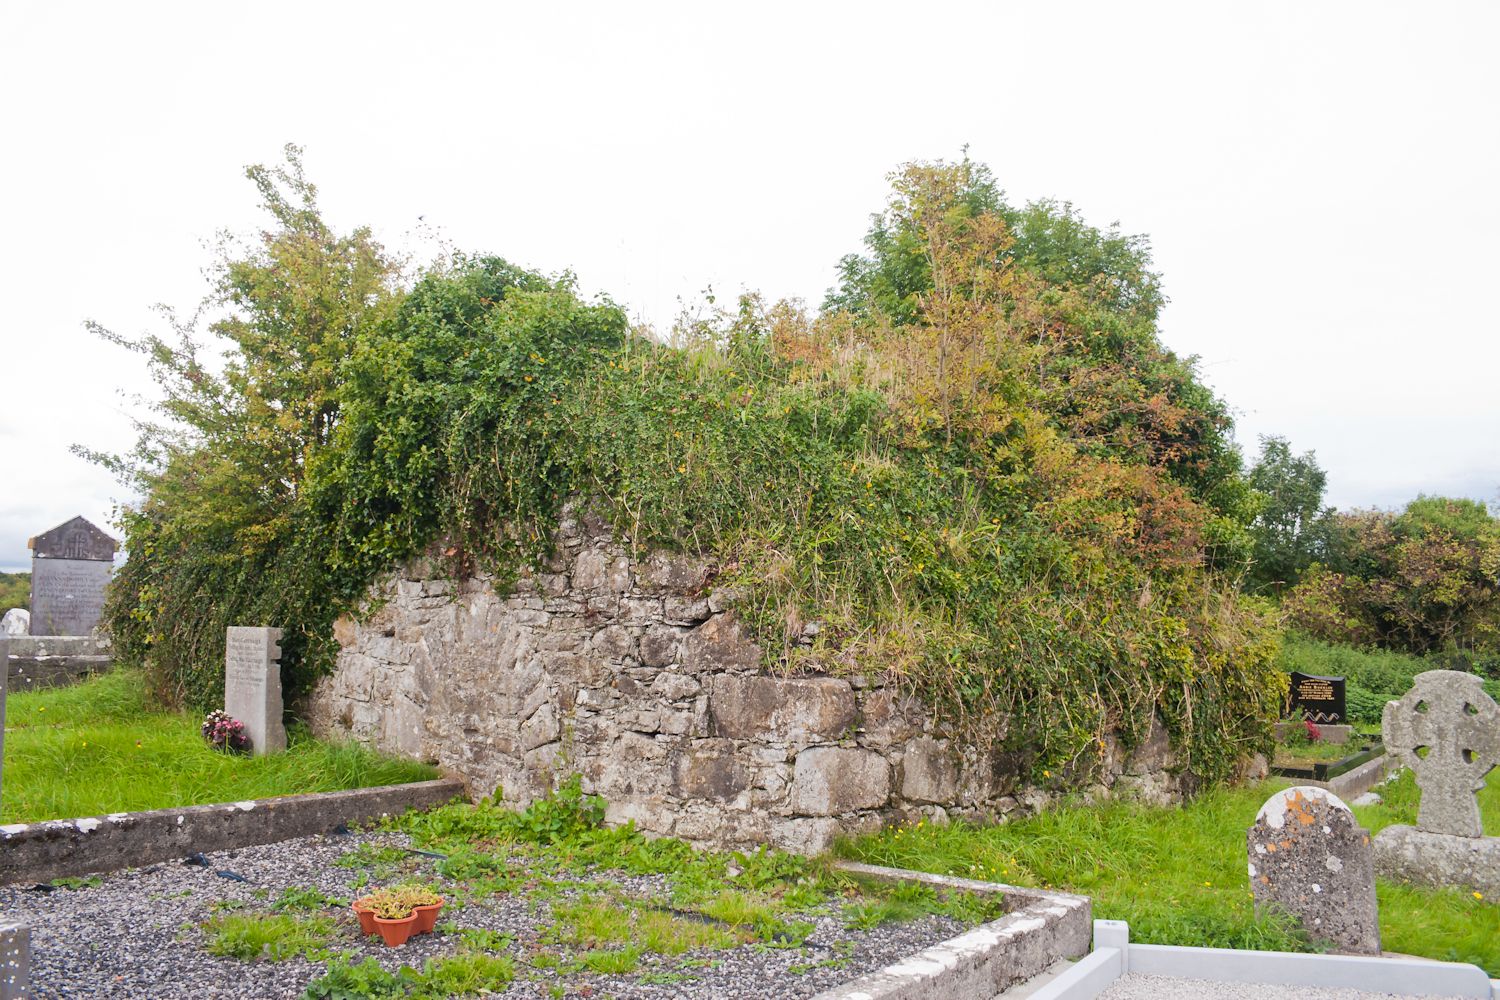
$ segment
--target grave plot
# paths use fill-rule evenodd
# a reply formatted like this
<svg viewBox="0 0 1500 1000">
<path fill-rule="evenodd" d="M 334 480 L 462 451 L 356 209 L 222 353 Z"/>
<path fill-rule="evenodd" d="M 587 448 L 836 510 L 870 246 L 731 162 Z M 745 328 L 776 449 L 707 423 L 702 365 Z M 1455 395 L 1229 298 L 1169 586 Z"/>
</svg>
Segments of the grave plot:
<svg viewBox="0 0 1500 1000">
<path fill-rule="evenodd" d="M 38 996 L 121 997 L 184 995 L 220 997 L 445 997 L 489 991 L 504 997 L 806 997 L 890 964 L 1002 914 L 1004 898 L 856 880 L 823 862 L 774 853 L 732 854 L 700 852 L 675 839 L 648 841 L 632 830 L 599 826 L 601 805 L 573 788 L 518 814 L 490 804 L 458 804 L 408 816 L 380 831 L 298 840 L 40 887 L 0 888 L 0 909 L 32 927 L 32 982 Z M 362 934 L 349 903 L 376 888 L 417 882 L 445 899 L 434 930 L 393 948 Z"/>
</svg>

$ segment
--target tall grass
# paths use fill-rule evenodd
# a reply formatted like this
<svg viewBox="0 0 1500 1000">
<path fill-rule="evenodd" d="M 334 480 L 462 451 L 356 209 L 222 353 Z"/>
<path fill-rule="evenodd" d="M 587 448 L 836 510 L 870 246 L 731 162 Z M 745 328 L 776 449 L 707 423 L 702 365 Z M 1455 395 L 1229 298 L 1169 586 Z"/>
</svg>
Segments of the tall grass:
<svg viewBox="0 0 1500 1000">
<path fill-rule="evenodd" d="M 71 687 L 12 694 L 7 707 L 1 821 L 15 823 L 258 798 L 424 780 L 435 776 L 435 769 L 421 763 L 384 756 L 352 743 L 326 743 L 313 739 L 304 727 L 292 726 L 286 753 L 260 757 L 233 756 L 214 751 L 201 740 L 198 717 L 154 709 L 146 704 L 144 679 L 135 671 L 117 670 Z"/>
<path fill-rule="evenodd" d="M 1181 807 L 1152 807 L 1134 803 L 1068 806 L 1008 824 L 979 828 L 961 824 L 899 828 L 838 845 L 840 854 L 867 862 L 1082 893 L 1093 897 L 1095 917 L 1129 921 L 1133 940 L 1149 943 L 1270 950 L 1314 950 L 1303 936 L 1284 922 L 1256 918 L 1247 879 L 1246 833 L 1261 805 L 1283 782 L 1211 791 Z M 1500 906 L 1466 891 L 1418 889 L 1379 881 L 1378 886 L 1383 942 L 1386 949 L 1443 960 L 1474 962 L 1500 977 Z M 1413 823 L 1418 795 L 1409 773 L 1382 789 L 1385 804 L 1355 809 L 1361 823 L 1374 832 L 1394 822 Z M 1487 832 L 1500 832 L 1500 776 L 1493 776 L 1480 798 Z"/>
</svg>

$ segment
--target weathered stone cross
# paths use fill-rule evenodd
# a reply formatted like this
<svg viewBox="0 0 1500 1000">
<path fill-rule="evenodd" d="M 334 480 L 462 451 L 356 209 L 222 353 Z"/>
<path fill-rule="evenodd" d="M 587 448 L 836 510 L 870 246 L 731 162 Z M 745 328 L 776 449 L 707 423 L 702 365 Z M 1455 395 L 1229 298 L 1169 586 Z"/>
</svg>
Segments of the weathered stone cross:
<svg viewBox="0 0 1500 1000">
<path fill-rule="evenodd" d="M 1483 836 L 1481 816 L 1475 793 L 1484 787 L 1486 774 L 1500 762 L 1500 709 L 1484 690 L 1479 676 L 1458 671 L 1436 670 L 1416 675 L 1414 687 L 1399 700 L 1387 703 L 1383 715 L 1383 733 L 1387 750 L 1414 772 L 1421 793 L 1417 829 L 1429 832 L 1476 838 Z"/>
</svg>

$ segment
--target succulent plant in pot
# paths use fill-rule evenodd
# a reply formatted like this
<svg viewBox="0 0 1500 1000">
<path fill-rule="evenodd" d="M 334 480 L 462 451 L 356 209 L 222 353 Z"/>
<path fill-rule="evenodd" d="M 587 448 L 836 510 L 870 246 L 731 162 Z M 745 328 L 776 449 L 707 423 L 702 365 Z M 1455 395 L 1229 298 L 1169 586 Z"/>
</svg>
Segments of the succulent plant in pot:
<svg viewBox="0 0 1500 1000">
<path fill-rule="evenodd" d="M 445 902 L 444 898 L 428 887 L 416 884 L 399 885 L 394 891 L 401 899 L 412 907 L 418 918 L 416 934 L 430 933 L 434 929 L 438 915 Z"/>
<path fill-rule="evenodd" d="M 372 913 L 374 926 L 388 947 L 397 947 L 405 943 L 415 931 L 419 918 L 413 906 L 398 891 L 388 888 L 379 890 L 364 899 Z"/>
</svg>

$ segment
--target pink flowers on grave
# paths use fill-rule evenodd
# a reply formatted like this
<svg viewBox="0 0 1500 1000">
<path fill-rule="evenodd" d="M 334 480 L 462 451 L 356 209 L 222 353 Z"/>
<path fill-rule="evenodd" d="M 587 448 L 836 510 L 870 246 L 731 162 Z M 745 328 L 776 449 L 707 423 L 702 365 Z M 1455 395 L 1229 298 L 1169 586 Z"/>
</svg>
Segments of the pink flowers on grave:
<svg viewBox="0 0 1500 1000">
<path fill-rule="evenodd" d="M 1322 740 L 1323 736 L 1319 727 L 1310 719 L 1303 719 L 1307 737 L 1310 742 L 1318 742 Z"/>
<path fill-rule="evenodd" d="M 200 730 L 204 739 L 216 749 L 227 752 L 247 752 L 250 748 L 250 740 L 243 723 L 221 710 L 214 710 L 206 716 Z"/>
</svg>

